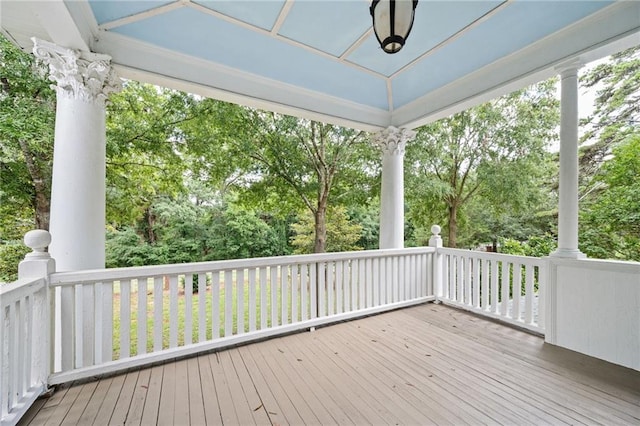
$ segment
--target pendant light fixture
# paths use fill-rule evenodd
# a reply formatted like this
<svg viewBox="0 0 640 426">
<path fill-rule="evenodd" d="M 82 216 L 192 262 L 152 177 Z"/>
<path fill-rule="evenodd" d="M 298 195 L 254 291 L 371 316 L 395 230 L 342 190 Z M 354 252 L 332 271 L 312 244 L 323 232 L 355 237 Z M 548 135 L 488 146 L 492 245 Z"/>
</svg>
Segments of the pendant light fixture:
<svg viewBox="0 0 640 426">
<path fill-rule="evenodd" d="M 373 27 L 378 41 L 385 52 L 391 54 L 396 53 L 402 49 L 413 25 L 415 9 L 419 0 L 373 0 L 370 10 L 373 20 Z"/>
</svg>

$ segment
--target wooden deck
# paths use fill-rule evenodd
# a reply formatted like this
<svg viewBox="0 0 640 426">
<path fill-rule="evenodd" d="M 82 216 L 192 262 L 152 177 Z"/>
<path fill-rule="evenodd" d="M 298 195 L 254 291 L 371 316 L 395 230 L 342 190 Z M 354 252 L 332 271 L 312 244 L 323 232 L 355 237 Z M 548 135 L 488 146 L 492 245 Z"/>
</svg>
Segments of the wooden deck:
<svg viewBox="0 0 640 426">
<path fill-rule="evenodd" d="M 22 424 L 160 424 L 193 425 L 216 424 L 441 424 L 640 424 L 640 373 L 543 343 L 541 338 L 441 305 L 426 304 L 342 324 L 144 369 L 78 385 L 67 385 L 57 390 L 51 398 L 39 400 L 23 419 Z"/>
</svg>

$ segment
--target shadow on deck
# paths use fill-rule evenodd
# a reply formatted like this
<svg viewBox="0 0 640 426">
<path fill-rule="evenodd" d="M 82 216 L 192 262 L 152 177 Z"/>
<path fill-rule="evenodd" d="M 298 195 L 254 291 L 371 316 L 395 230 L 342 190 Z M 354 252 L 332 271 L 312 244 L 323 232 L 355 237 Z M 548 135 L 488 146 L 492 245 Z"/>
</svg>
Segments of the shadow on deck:
<svg viewBox="0 0 640 426">
<path fill-rule="evenodd" d="M 548 345 L 539 337 L 448 307 L 430 303 L 297 334 L 143 369 L 76 385 L 72 383 L 61 386 L 51 398 L 38 400 L 22 420 L 20 424 L 171 424 L 184 425 L 221 424 L 586 424 L 640 424 L 640 373 L 564 349 Z"/>
</svg>

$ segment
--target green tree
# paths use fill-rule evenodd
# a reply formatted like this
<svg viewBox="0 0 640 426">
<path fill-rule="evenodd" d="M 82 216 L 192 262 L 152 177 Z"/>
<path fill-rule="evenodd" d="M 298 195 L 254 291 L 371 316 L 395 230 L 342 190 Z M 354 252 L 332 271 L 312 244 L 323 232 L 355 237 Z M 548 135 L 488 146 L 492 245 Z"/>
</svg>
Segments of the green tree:
<svg viewBox="0 0 640 426">
<path fill-rule="evenodd" d="M 615 258 L 640 261 L 640 178 L 640 134 L 631 137 L 626 141 L 613 148 L 612 158 L 604 162 L 596 179 L 602 189 L 597 198 L 593 200 L 583 209 L 581 217 L 581 249 L 589 256 L 601 258 Z"/>
<path fill-rule="evenodd" d="M 554 96 L 555 80 L 549 80 L 497 99 L 418 129 L 416 140 L 407 145 L 407 189 L 409 205 L 409 216 L 416 227 L 427 228 L 433 223 L 444 223 L 447 234 L 446 243 L 452 247 L 457 247 L 459 234 L 465 227 L 468 216 L 466 211 L 474 199 L 481 197 L 485 202 L 484 208 L 494 215 L 505 212 L 520 213 L 531 205 L 532 200 L 540 197 L 541 185 L 545 175 L 540 165 L 545 162 L 546 148 L 556 137 L 556 128 L 558 121 L 558 103 Z"/>
<path fill-rule="evenodd" d="M 367 135 L 363 132 L 328 124 L 244 108 L 236 114 L 234 129 L 236 153 L 245 155 L 255 162 L 250 174 L 255 178 L 249 187 L 259 198 L 273 207 L 279 205 L 285 212 L 298 211 L 304 207 L 312 214 L 314 222 L 314 235 L 313 252 L 326 252 L 328 243 L 327 225 L 327 213 L 330 205 L 360 199 L 369 195 L 369 178 L 379 168 L 371 164 L 375 149 L 367 143 Z"/>
<path fill-rule="evenodd" d="M 609 59 L 590 70 L 580 78 L 582 86 L 590 90 L 596 90 L 595 107 L 593 113 L 582 124 L 586 130 L 582 138 L 582 143 L 580 161 L 581 170 L 585 184 L 584 192 L 592 189 L 590 181 L 609 154 L 614 146 L 638 131 L 640 124 L 640 45 L 612 55 Z"/>
<path fill-rule="evenodd" d="M 33 218 L 31 228 L 49 229 L 49 208 L 51 185 L 51 168 L 53 153 L 53 140 L 55 113 L 55 94 L 46 78 L 39 73 L 33 57 L 17 48 L 6 39 L 0 35 L 0 197 L 2 206 L 8 206 L 16 220 L 23 220 L 16 213 L 26 214 L 29 210 Z M 2 228 L 0 236 L 0 240 L 7 238 L 2 236 L 8 229 Z M 6 223 L 10 230 L 15 224 Z"/>
<path fill-rule="evenodd" d="M 362 250 L 362 248 L 356 244 L 362 238 L 362 226 L 349 220 L 346 208 L 342 206 L 328 207 L 327 216 L 327 243 L 325 252 L 333 252 Z M 307 211 L 299 216 L 298 221 L 292 225 L 294 236 L 292 240 L 292 244 L 296 253 L 304 254 L 314 252 L 316 246 L 315 235 L 315 225 L 313 216 Z"/>
</svg>

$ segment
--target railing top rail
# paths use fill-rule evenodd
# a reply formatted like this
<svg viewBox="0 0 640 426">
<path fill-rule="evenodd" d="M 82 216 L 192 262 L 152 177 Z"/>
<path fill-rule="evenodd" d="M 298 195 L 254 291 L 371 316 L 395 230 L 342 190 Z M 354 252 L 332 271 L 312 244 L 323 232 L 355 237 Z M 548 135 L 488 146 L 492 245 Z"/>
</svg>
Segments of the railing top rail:
<svg viewBox="0 0 640 426">
<path fill-rule="evenodd" d="M 14 282 L 7 284 L 0 285 L 0 306 L 6 306 L 12 303 L 26 295 L 35 293 L 45 286 L 46 286 L 46 279 L 41 277 L 39 278 L 32 278 L 20 279 Z"/>
<path fill-rule="evenodd" d="M 582 269 L 590 269 L 637 274 L 640 274 L 640 262 L 605 259 L 576 259 L 556 257 L 551 257 L 551 262 L 556 265 L 575 267 Z"/>
<path fill-rule="evenodd" d="M 147 266 L 120 268 L 102 269 L 54 273 L 49 278 L 50 285 L 55 285 L 74 282 L 97 282 L 103 280 L 113 280 L 143 277 L 158 277 L 168 275 L 176 275 L 190 273 L 200 273 L 230 270 L 241 268 L 251 268 L 284 265 L 304 264 L 327 261 L 369 258 L 377 258 L 415 254 L 432 253 L 436 250 L 430 246 L 413 248 L 374 250 L 285 256 L 215 261 L 192 263 Z"/>
<path fill-rule="evenodd" d="M 543 258 L 507 254 L 490 252 L 485 252 L 465 249 L 445 248 L 437 248 L 438 252 L 444 254 L 452 254 L 473 257 L 488 260 L 504 260 L 516 263 L 524 263 L 538 265 L 542 265 L 544 262 Z"/>
</svg>

